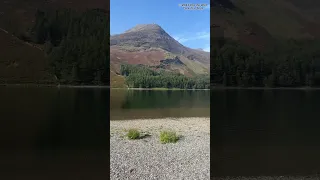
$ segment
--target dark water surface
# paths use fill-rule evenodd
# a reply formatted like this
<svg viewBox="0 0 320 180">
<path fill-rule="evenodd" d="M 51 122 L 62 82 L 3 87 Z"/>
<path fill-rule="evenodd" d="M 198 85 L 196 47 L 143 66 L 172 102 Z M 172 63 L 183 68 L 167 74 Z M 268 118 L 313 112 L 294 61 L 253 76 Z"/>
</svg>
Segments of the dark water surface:
<svg viewBox="0 0 320 180">
<path fill-rule="evenodd" d="M 210 117 L 209 107 L 212 107 L 211 118 L 212 158 L 211 163 L 213 176 L 241 176 L 304 175 L 316 174 L 320 172 L 320 91 L 310 90 L 223 90 L 202 91 L 137 91 L 115 90 L 102 89 L 52 88 L 8 88 L 0 87 L 0 93 L 0 150 L 1 166 L 0 173 L 12 176 L 8 179 L 25 179 L 25 177 L 32 177 L 38 179 L 71 179 L 76 174 L 82 177 L 77 179 L 93 179 L 103 176 L 109 177 L 108 160 L 108 145 L 109 141 L 108 126 L 108 119 L 110 114 L 112 120 L 123 119 L 147 118 L 182 117 Z M 108 106 L 109 102 L 111 108 L 109 112 Z M 210 105 L 210 95 L 212 100 Z"/>
<path fill-rule="evenodd" d="M 135 119 L 154 118 L 181 117 L 210 117 L 210 91 L 201 90 L 195 91 L 185 91 L 175 90 L 171 91 L 159 90 L 125 90 L 115 89 L 110 92 L 111 99 L 110 102 L 110 116 L 111 120 Z"/>
<path fill-rule="evenodd" d="M 286 175 L 307 175 L 320 173 L 320 91 L 312 90 L 213 90 L 211 93 L 211 106 L 212 110 L 211 119 L 211 136 L 213 144 L 211 145 L 212 169 L 213 176 L 259 176 L 263 175 L 267 176 Z"/>
<path fill-rule="evenodd" d="M 108 104 L 110 100 L 108 89 L 91 89 L 59 88 L 36 88 L 0 87 L 0 138 L 1 146 L 0 151 L 2 175 L 6 174 L 11 179 L 25 179 L 28 177 L 43 179 L 94 179 L 102 176 L 109 177 L 108 161 L 108 146 L 109 140 L 108 125 L 109 113 Z"/>
</svg>

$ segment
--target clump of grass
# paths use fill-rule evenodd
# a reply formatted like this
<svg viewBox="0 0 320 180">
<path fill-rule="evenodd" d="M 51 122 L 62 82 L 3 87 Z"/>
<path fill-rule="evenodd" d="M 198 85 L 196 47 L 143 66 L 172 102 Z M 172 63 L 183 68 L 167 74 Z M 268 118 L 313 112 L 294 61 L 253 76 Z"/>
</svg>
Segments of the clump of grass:
<svg viewBox="0 0 320 180">
<path fill-rule="evenodd" d="M 175 143 L 179 140 L 179 136 L 177 136 L 175 132 L 171 131 L 161 131 L 160 134 L 160 141 L 162 144 L 169 143 Z"/>
<path fill-rule="evenodd" d="M 136 129 L 129 129 L 126 135 L 129 139 L 138 139 L 140 136 L 140 132 Z"/>
</svg>

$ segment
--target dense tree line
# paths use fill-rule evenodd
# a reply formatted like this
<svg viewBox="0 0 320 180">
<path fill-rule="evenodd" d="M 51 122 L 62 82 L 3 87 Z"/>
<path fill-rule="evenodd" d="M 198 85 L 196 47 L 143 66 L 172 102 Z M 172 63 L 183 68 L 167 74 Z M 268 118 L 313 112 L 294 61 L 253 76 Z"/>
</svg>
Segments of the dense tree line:
<svg viewBox="0 0 320 180">
<path fill-rule="evenodd" d="M 31 30 L 28 35 L 22 36 L 24 40 L 33 42 L 38 44 L 42 44 L 50 61 L 51 72 L 54 74 L 60 83 L 71 84 L 109 84 L 109 25 L 107 12 L 103 10 L 99 9 L 88 10 L 84 12 L 79 12 L 68 9 L 61 9 L 54 11 L 42 11 L 38 10 L 36 14 L 36 20 L 34 26 Z"/>
<path fill-rule="evenodd" d="M 121 75 L 125 76 L 126 80 L 126 84 L 131 88 L 169 88 L 192 89 L 206 89 L 210 87 L 210 81 L 209 76 L 200 75 L 193 77 L 187 77 L 181 74 L 168 72 L 164 70 L 158 70 L 158 71 L 150 69 L 150 68 L 143 65 L 137 65 L 121 64 L 120 71 Z"/>
<path fill-rule="evenodd" d="M 270 49 L 264 52 L 260 52 L 236 42 L 228 40 L 225 40 L 224 42 L 217 45 L 211 55 L 211 85 L 254 87 L 286 87 L 309 86 L 316 86 L 320 84 L 318 70 L 320 73 L 320 40 L 294 40 L 278 41 L 272 50 Z"/>
</svg>

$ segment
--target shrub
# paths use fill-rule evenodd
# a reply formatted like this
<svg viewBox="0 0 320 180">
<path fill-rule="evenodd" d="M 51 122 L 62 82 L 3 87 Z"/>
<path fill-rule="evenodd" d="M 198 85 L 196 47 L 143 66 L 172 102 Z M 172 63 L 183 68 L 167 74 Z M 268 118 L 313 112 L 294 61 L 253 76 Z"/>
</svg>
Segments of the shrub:
<svg viewBox="0 0 320 180">
<path fill-rule="evenodd" d="M 140 136 L 140 132 L 136 129 L 129 129 L 127 135 L 126 136 L 130 139 L 138 139 Z"/>
<path fill-rule="evenodd" d="M 164 144 L 167 143 L 174 143 L 178 141 L 179 139 L 179 138 L 176 134 L 175 132 L 171 131 L 164 131 L 160 132 L 160 142 Z"/>
</svg>

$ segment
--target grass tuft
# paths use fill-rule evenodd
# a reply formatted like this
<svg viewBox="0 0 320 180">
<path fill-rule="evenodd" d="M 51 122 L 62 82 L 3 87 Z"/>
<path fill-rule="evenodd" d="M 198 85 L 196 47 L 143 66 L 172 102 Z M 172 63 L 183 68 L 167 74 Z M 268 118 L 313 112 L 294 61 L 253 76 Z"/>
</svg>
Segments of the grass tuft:
<svg viewBox="0 0 320 180">
<path fill-rule="evenodd" d="M 169 143 L 176 143 L 179 139 L 179 138 L 176 134 L 175 132 L 171 131 L 163 131 L 161 132 L 160 133 L 160 141 L 162 144 Z"/>
<path fill-rule="evenodd" d="M 140 136 L 140 132 L 136 129 L 129 129 L 126 135 L 129 139 L 138 139 Z"/>
</svg>

